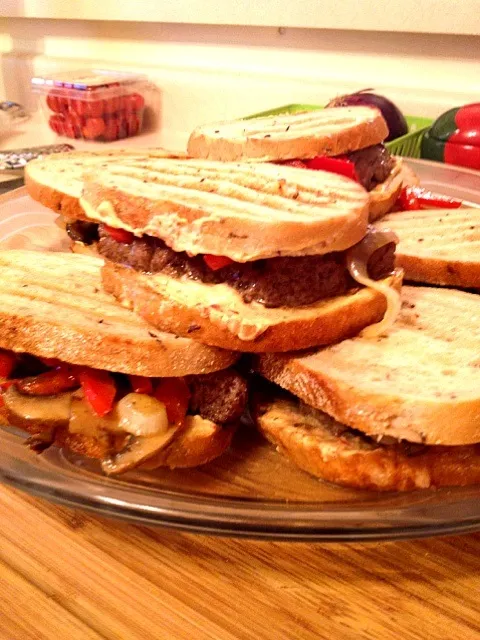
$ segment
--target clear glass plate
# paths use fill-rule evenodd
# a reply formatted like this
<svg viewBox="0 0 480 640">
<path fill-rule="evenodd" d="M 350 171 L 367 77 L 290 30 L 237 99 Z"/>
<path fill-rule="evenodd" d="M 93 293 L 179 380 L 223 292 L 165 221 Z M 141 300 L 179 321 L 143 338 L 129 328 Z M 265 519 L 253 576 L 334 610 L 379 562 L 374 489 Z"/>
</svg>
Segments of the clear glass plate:
<svg viewBox="0 0 480 640">
<path fill-rule="evenodd" d="M 344 489 L 321 482 L 302 472 L 261 439 L 254 429 L 247 425 L 237 433 L 230 451 L 217 460 L 198 469 L 178 470 L 134 471 L 117 478 L 103 477 L 97 463 L 53 447 L 38 456 L 24 446 L 24 434 L 14 429 L 0 429 L 0 480 L 18 488 L 71 507 L 86 509 L 108 517 L 115 517 L 134 522 L 213 534 L 299 540 L 341 541 L 395 539 L 480 530 L 480 486 L 463 488 L 395 493 L 379 493 Z M 22 188 L 0 198 L 0 246 L 41 250 L 60 250 L 65 247 L 63 236 L 54 224 L 55 215 L 31 200 Z M 463 198 L 473 204 L 480 205 L 480 173 L 423 161 L 408 161 L 422 180 L 422 185 L 438 192 Z"/>
</svg>

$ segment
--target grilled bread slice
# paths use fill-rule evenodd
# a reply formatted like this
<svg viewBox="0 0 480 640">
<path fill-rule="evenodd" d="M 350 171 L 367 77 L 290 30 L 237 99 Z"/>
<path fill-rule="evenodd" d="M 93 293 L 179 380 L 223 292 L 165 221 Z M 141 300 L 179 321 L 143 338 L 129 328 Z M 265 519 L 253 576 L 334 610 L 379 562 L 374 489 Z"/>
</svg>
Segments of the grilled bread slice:
<svg viewBox="0 0 480 640">
<path fill-rule="evenodd" d="M 38 159 L 27 164 L 25 171 L 25 184 L 29 194 L 32 198 L 48 208 L 68 218 L 85 218 L 84 214 L 79 202 L 83 187 L 83 174 L 88 171 L 98 171 L 120 160 L 125 164 L 132 164 L 145 162 L 150 158 L 178 157 L 183 155 L 160 149 L 131 149 L 114 149 L 106 151 L 74 151 L 66 153 L 53 154 L 43 159 Z"/>
<path fill-rule="evenodd" d="M 0 252 L 0 348 L 29 353 L 37 356 L 58 358 L 67 362 L 117 372 L 153 377 L 177 376 L 206 373 L 223 369 L 235 362 L 237 355 L 204 345 L 196 341 L 157 331 L 126 309 L 117 304 L 113 298 L 103 291 L 100 273 L 102 259 L 66 253 L 47 253 L 13 250 Z"/>
<path fill-rule="evenodd" d="M 188 144 L 188 152 L 191 156 L 210 160 L 275 162 L 296 159 L 307 159 L 322 155 L 335 156 L 382 143 L 388 134 L 388 127 L 379 111 L 370 107 L 357 106 L 312 111 L 301 113 L 285 114 L 212 124 L 198 127 L 191 135 Z M 369 192 L 369 221 L 377 220 L 391 210 L 398 197 L 403 181 L 401 159 L 397 158 L 388 178 Z"/>
<path fill-rule="evenodd" d="M 179 279 L 163 273 L 151 275 L 137 272 L 107 260 L 102 272 L 104 288 L 111 293 L 124 305 L 132 309 L 153 326 L 227 349 L 249 352 L 284 351 L 307 348 L 315 345 L 328 344 L 355 334 L 365 327 L 380 320 L 386 312 L 387 304 L 384 295 L 370 288 L 354 289 L 345 295 L 325 299 L 307 306 L 294 308 L 267 308 L 259 303 L 245 303 L 240 294 L 227 284 L 208 284 L 188 278 Z M 398 272 L 382 281 L 399 291 L 402 281 L 402 271 Z"/>
<path fill-rule="evenodd" d="M 187 151 L 190 156 L 212 160 L 231 161 L 250 161 L 254 160 L 264 162 L 302 158 L 306 159 L 321 155 L 335 156 L 383 142 L 388 135 L 388 127 L 380 112 L 370 107 L 356 106 L 277 115 L 203 125 L 193 131 L 188 142 Z"/>
<path fill-rule="evenodd" d="M 437 209 L 395 212 L 389 215 L 376 225 L 379 229 L 390 228 L 397 234 L 399 241 L 397 248 L 397 262 L 404 270 L 406 279 L 417 282 L 467 288 L 480 288 L 480 208 L 461 208 L 453 210 Z"/>
<path fill-rule="evenodd" d="M 41 357 L 56 358 L 70 363 L 140 376 L 161 377 L 208 373 L 226 368 L 237 359 L 233 353 L 213 348 L 191 340 L 155 330 L 129 311 L 121 307 L 102 289 L 100 275 L 101 259 L 71 254 L 49 253 L 34 253 L 26 251 L 2 251 L 0 255 L 1 276 L 0 283 L 0 347 L 18 352 L 25 352 Z M 205 463 L 221 454 L 229 445 L 235 428 L 218 425 L 197 415 L 187 416 L 184 428 L 176 432 L 170 443 L 149 460 L 149 466 L 190 467 Z M 74 433 L 64 426 L 52 430 L 52 423 L 30 414 L 25 421 L 20 414 L 11 411 L 7 402 L 0 413 L 5 421 L 30 432 L 32 446 L 39 449 L 53 441 L 58 445 L 91 458 L 103 458 L 123 449 L 126 436 L 93 428 L 87 433 Z"/>
<path fill-rule="evenodd" d="M 116 163 L 104 170 L 91 175 L 85 185 L 81 203 L 89 219 L 131 231 L 139 236 L 144 234 L 160 238 L 175 251 L 185 251 L 192 255 L 207 254 L 226 256 L 237 262 L 245 262 L 284 255 L 313 255 L 345 250 L 361 240 L 367 231 L 368 217 L 368 196 L 361 186 L 343 177 L 331 173 L 307 171 L 291 167 L 268 164 L 247 164 L 165 159 L 145 163 L 142 167 Z"/>
<path fill-rule="evenodd" d="M 311 406 L 324 411 L 343 424 L 377 437 L 387 436 L 419 443 L 437 445 L 462 445 L 480 442 L 480 296 L 454 290 L 405 286 L 402 290 L 402 311 L 388 335 L 375 338 L 356 337 L 311 354 L 264 354 L 257 359 L 256 368 L 265 377 L 291 392 Z"/>
<path fill-rule="evenodd" d="M 480 483 L 480 444 L 464 446 L 424 446 L 398 442 L 386 444 L 374 440 L 337 422 L 325 413 L 307 406 L 293 398 L 271 392 L 254 398 L 253 413 L 256 424 L 262 434 L 295 464 L 303 470 L 324 480 L 350 487 L 383 491 L 402 491 L 447 486 L 463 486 Z"/>
</svg>

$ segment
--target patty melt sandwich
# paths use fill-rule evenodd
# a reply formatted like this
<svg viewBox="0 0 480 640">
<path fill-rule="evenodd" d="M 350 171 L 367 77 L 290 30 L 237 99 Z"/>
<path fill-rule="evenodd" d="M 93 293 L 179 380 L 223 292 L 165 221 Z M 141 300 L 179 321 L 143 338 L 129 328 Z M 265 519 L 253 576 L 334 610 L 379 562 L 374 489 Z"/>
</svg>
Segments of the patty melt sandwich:
<svg viewBox="0 0 480 640">
<path fill-rule="evenodd" d="M 76 248 L 89 244 L 106 260 L 102 278 L 106 289 L 154 326 L 222 348 L 248 352 L 283 351 L 333 343 L 383 319 L 382 330 L 395 319 L 401 275 L 394 267 L 395 236 L 387 232 L 379 233 L 368 228 L 368 194 L 354 181 L 331 173 L 305 171 L 288 166 L 213 162 L 194 160 L 157 159 L 145 162 L 142 167 L 118 162 L 87 176 L 80 201 L 84 219 L 67 219 L 67 230 Z"/>
<path fill-rule="evenodd" d="M 258 372 L 290 393 L 273 388 L 257 397 L 254 406 L 255 419 L 261 432 L 302 469 L 326 480 L 353 487 L 381 490 L 405 490 L 480 483 L 480 296 L 454 290 L 405 286 L 402 290 L 402 311 L 388 335 L 375 338 L 356 337 L 319 351 L 305 354 L 264 354 L 257 359 L 255 367 Z"/>
<path fill-rule="evenodd" d="M 203 464 L 218 456 L 228 447 L 245 405 L 247 392 L 245 380 L 230 366 L 237 360 L 235 354 L 153 329 L 134 314 L 120 306 L 102 290 L 100 275 L 101 259 L 71 254 L 4 251 L 0 253 L 0 385 L 3 417 L 8 423 L 30 432 L 29 444 L 39 452 L 54 443 L 91 458 L 99 458 L 106 474 L 119 473 L 148 461 L 149 466 L 188 467 Z"/>
<path fill-rule="evenodd" d="M 360 183 L 369 193 L 369 208 L 370 220 L 375 220 L 390 211 L 396 201 L 402 186 L 402 164 L 400 159 L 392 157 L 383 142 L 388 135 L 388 127 L 380 111 L 372 107 L 355 106 L 269 116 L 203 125 L 194 130 L 189 139 L 187 152 L 190 156 L 209 160 L 287 163 L 304 169 L 331 171 L 348 177 Z"/>
</svg>

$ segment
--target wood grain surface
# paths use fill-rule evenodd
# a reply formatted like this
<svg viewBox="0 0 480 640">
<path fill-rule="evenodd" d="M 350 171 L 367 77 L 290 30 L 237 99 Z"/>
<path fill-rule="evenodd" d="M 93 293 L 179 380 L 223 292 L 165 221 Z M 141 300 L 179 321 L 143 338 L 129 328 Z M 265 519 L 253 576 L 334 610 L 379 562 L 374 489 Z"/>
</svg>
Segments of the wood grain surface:
<svg viewBox="0 0 480 640">
<path fill-rule="evenodd" d="M 477 640 L 480 636 L 480 534 L 404 542 L 341 544 L 284 543 L 217 538 L 142 527 L 110 521 L 56 506 L 5 487 L 0 487 L 0 632 L 1 640 L 60 639 L 224 639 L 364 639 L 373 640 L 448 639 Z"/>
</svg>

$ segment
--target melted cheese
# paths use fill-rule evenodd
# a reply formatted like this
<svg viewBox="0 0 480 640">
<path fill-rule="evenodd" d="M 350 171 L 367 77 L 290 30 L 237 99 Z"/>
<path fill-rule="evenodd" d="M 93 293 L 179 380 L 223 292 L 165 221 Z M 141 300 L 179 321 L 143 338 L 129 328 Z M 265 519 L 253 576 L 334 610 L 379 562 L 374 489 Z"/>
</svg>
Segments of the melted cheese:
<svg viewBox="0 0 480 640">
<path fill-rule="evenodd" d="M 387 303 L 387 308 L 383 318 L 380 322 L 367 327 L 359 334 L 363 337 L 376 337 L 385 333 L 393 326 L 401 308 L 400 293 L 388 285 L 381 281 L 375 281 L 368 276 L 367 267 L 368 261 L 371 255 L 378 249 L 392 242 L 398 243 L 398 238 L 392 231 L 386 230 L 380 231 L 377 229 L 370 227 L 368 232 L 364 239 L 349 251 L 347 255 L 347 267 L 350 274 L 357 282 L 384 295 Z"/>
</svg>

